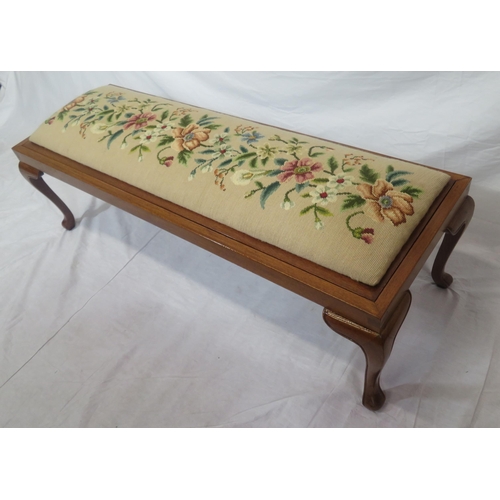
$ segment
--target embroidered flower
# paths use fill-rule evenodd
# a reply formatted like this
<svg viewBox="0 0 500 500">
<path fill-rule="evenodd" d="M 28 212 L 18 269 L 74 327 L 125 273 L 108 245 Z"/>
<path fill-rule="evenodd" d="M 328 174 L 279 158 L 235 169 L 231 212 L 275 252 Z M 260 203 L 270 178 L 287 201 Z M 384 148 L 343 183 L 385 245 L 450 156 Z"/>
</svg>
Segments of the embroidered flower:
<svg viewBox="0 0 500 500">
<path fill-rule="evenodd" d="M 364 243 L 370 244 L 373 242 L 374 236 L 374 230 L 371 228 L 366 228 L 362 231 L 361 235 L 361 239 L 362 239 L 366 242 Z"/>
<path fill-rule="evenodd" d="M 85 111 L 87 114 L 91 114 L 96 112 L 98 109 L 97 104 L 96 106 L 95 101 L 94 99 L 94 103 L 87 103 L 87 106 L 85 107 Z"/>
<path fill-rule="evenodd" d="M 152 130 L 147 130 L 143 133 L 140 136 L 140 144 L 147 144 L 155 142 L 158 138 L 158 134 L 156 130 Z"/>
<path fill-rule="evenodd" d="M 254 173 L 247 170 L 240 170 L 231 176 L 231 178 L 232 182 L 236 185 L 246 185 L 250 183 L 254 176 Z"/>
<path fill-rule="evenodd" d="M 286 162 L 280 169 L 284 172 L 277 176 L 278 180 L 282 183 L 294 176 L 297 183 L 303 183 L 315 177 L 313 172 L 321 172 L 323 168 L 321 163 L 317 162 L 309 158 L 302 158 L 304 159 Z"/>
<path fill-rule="evenodd" d="M 121 101 L 125 100 L 127 99 L 120 94 L 122 93 L 111 92 L 107 94 L 106 97 L 107 98 L 109 103 L 113 105 L 118 103 Z"/>
<path fill-rule="evenodd" d="M 162 157 L 160 160 L 160 164 L 166 166 L 166 167 L 170 167 L 172 165 L 174 158 L 173 156 L 168 156 L 170 157 Z"/>
<path fill-rule="evenodd" d="M 360 165 L 363 161 L 367 161 L 367 159 L 362 156 L 355 156 L 354 154 L 350 153 L 351 154 L 346 154 L 342 164 L 345 166 L 356 166 Z"/>
<path fill-rule="evenodd" d="M 378 179 L 374 185 L 366 184 L 357 185 L 357 190 L 367 202 L 367 207 L 364 212 L 377 222 L 383 222 L 386 217 L 395 227 L 406 222 L 406 216 L 410 216 L 414 214 L 414 210 L 412 205 L 413 199 L 410 195 L 394 190 L 394 186 L 390 183 L 382 179 Z"/>
<path fill-rule="evenodd" d="M 223 158 L 227 156 L 233 156 L 235 153 L 230 145 L 226 144 L 222 144 L 217 151 L 213 154 L 213 158 Z"/>
<path fill-rule="evenodd" d="M 370 244 L 373 242 L 374 238 L 374 230 L 371 228 L 366 228 L 358 227 L 353 230 L 352 231 L 353 236 L 358 239 L 362 239 L 365 243 Z"/>
<path fill-rule="evenodd" d="M 98 121 L 93 125 L 91 129 L 90 129 L 93 134 L 101 134 L 105 132 L 109 127 L 104 123 L 102 121 Z"/>
<path fill-rule="evenodd" d="M 338 175 L 332 175 L 329 182 L 328 181 L 328 185 L 338 190 L 342 190 L 349 186 L 353 185 L 354 178 L 353 176 L 340 174 Z"/>
<path fill-rule="evenodd" d="M 124 131 L 132 127 L 137 130 L 146 126 L 151 121 L 156 120 L 156 115 L 150 112 L 140 113 L 133 116 L 128 121 L 124 126 Z"/>
<path fill-rule="evenodd" d="M 303 148 L 301 145 L 295 144 L 288 144 L 286 147 L 287 152 L 292 155 L 295 154 L 299 155 L 300 154 L 301 154 Z"/>
<path fill-rule="evenodd" d="M 242 137 L 242 141 L 246 141 L 248 145 L 261 139 L 265 137 L 256 131 L 254 129 L 252 132 L 248 132 L 243 134 Z"/>
<path fill-rule="evenodd" d="M 192 124 L 184 128 L 179 127 L 174 129 L 173 132 L 174 141 L 171 147 L 176 151 L 180 152 L 184 150 L 191 151 L 200 146 L 201 142 L 205 141 L 209 139 L 210 129 L 199 129 L 199 125 Z"/>
<path fill-rule="evenodd" d="M 240 125 L 235 128 L 235 132 L 237 135 L 241 135 L 247 132 L 251 131 L 255 128 L 251 126 L 246 126 Z"/>
<path fill-rule="evenodd" d="M 156 129 L 157 133 L 164 133 L 168 131 L 172 128 L 170 125 L 161 123 L 161 124 L 156 125 Z"/>
<path fill-rule="evenodd" d="M 217 135 L 214 139 L 213 145 L 215 146 L 220 145 L 225 143 L 228 138 L 226 133 L 222 133 L 222 134 Z"/>
<path fill-rule="evenodd" d="M 294 207 L 295 205 L 295 204 L 292 200 L 288 199 L 285 199 L 281 204 L 281 208 L 285 209 L 283 210 L 288 210 Z"/>
<path fill-rule="evenodd" d="M 178 109 L 174 111 L 171 115 L 172 116 L 184 116 L 190 112 L 192 112 L 192 109 L 186 108 L 178 108 Z"/>
<path fill-rule="evenodd" d="M 270 147 L 269 144 L 265 144 L 265 145 L 259 148 L 258 153 L 257 153 L 260 159 L 273 158 L 278 152 L 278 148 L 274 147 Z"/>
<path fill-rule="evenodd" d="M 309 193 L 313 200 L 313 202 L 322 205 L 327 205 L 328 203 L 337 201 L 337 192 L 332 188 L 328 186 L 319 186 L 314 190 Z"/>
</svg>

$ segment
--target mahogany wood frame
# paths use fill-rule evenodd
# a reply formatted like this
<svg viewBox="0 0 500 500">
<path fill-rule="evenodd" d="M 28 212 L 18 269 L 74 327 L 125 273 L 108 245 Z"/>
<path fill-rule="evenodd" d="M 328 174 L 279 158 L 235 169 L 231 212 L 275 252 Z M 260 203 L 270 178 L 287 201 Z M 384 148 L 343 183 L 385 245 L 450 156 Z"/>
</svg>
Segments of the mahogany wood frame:
<svg viewBox="0 0 500 500">
<path fill-rule="evenodd" d="M 474 210 L 474 202 L 468 195 L 471 177 L 448 172 L 451 178 L 424 218 L 415 230 L 379 284 L 375 286 L 368 286 L 245 234 L 139 189 L 33 143 L 27 139 L 12 148 L 20 161 L 19 167 L 22 174 L 33 186 L 54 202 L 64 215 L 63 226 L 70 230 L 76 225 L 72 213 L 41 177 L 46 173 L 162 228 L 296 293 L 322 306 L 324 320 L 330 328 L 359 345 L 365 354 L 366 366 L 363 405 L 372 410 L 378 410 L 384 404 L 385 396 L 380 387 L 380 374 L 391 352 L 394 341 L 412 301 L 409 287 L 444 233 L 446 234 L 432 270 L 432 277 L 438 286 L 445 288 L 451 284 L 453 278 L 443 271 L 447 260 L 470 220 Z"/>
</svg>

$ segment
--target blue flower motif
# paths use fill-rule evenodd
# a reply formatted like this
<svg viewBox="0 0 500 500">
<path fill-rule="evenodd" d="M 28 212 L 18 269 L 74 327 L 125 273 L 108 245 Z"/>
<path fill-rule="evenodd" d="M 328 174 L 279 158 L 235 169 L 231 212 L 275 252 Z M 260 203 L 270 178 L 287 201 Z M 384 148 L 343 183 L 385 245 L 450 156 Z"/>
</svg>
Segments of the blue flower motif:
<svg viewBox="0 0 500 500">
<path fill-rule="evenodd" d="M 264 137 L 264 136 L 255 131 L 251 131 L 253 132 L 248 132 L 243 134 L 242 137 L 242 141 L 246 141 L 248 145 L 249 144 L 255 142 L 256 142 Z"/>
<path fill-rule="evenodd" d="M 110 98 L 108 98 L 108 102 L 111 104 L 116 104 L 120 102 L 121 101 L 126 100 L 126 98 L 122 96 L 114 96 Z"/>
</svg>

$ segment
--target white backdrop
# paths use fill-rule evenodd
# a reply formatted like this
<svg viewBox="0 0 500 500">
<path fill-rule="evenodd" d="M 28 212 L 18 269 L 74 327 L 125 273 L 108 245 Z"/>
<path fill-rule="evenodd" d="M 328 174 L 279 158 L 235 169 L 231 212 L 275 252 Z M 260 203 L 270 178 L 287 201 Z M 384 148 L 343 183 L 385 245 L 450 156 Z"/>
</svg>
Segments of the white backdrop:
<svg viewBox="0 0 500 500">
<path fill-rule="evenodd" d="M 178 73 L 138 72 L 60 73 L 2 72 L 0 80 L 0 427 L 498 427 L 500 423 L 500 256 L 500 168 L 500 73 L 278 73 Z M 456 281 L 446 292 L 431 284 L 431 258 L 412 286 L 413 303 L 381 378 L 388 400 L 381 412 L 370 412 L 361 405 L 364 358 L 360 348 L 335 334 L 322 322 L 321 307 L 50 177 L 46 179 L 76 215 L 78 227 L 67 233 L 60 225 L 61 217 L 56 208 L 21 177 L 11 147 L 29 135 L 51 113 L 80 93 L 107 82 L 472 176 L 476 215 L 447 266 Z"/>
</svg>

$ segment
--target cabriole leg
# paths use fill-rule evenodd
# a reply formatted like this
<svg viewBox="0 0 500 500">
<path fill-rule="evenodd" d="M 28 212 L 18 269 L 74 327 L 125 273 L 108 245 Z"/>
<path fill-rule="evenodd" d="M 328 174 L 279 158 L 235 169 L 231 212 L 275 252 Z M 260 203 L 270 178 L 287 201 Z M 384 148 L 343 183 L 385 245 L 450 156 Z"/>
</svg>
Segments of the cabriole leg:
<svg viewBox="0 0 500 500">
<path fill-rule="evenodd" d="M 442 288 L 447 288 L 453 283 L 453 277 L 449 274 L 445 272 L 445 266 L 452 252 L 468 225 L 473 215 L 475 206 L 474 200 L 469 196 L 467 196 L 446 229 L 444 238 L 435 260 L 432 270 L 432 278 L 437 285 Z"/>
<path fill-rule="evenodd" d="M 373 331 L 344 318 L 325 308 L 323 312 L 323 319 L 331 329 L 360 346 L 365 355 L 366 361 L 365 382 L 362 402 L 364 406 L 371 410 L 379 410 L 383 405 L 386 398 L 380 386 L 380 378 L 381 372 L 391 353 L 396 336 L 405 318 L 411 303 L 411 293 L 406 291 L 400 301 L 389 320 L 380 333 Z"/>
<path fill-rule="evenodd" d="M 64 215 L 62 226 L 69 231 L 75 227 L 75 220 L 73 214 L 66 205 L 52 190 L 45 182 L 42 178 L 43 172 L 20 161 L 19 169 L 24 178 L 58 207 Z"/>
</svg>

